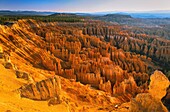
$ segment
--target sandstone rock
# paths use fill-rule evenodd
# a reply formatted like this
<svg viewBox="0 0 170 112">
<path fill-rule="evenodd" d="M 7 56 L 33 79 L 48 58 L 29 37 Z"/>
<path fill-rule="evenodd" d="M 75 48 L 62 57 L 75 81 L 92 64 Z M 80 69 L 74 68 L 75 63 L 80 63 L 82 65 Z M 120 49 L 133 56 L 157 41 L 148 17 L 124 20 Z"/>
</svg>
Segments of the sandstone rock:
<svg viewBox="0 0 170 112">
<path fill-rule="evenodd" d="M 3 49 L 1 45 L 0 48 L 0 53 L 3 53 Z"/>
<path fill-rule="evenodd" d="M 102 73 L 106 80 L 111 80 L 109 81 L 113 84 L 115 84 L 117 80 L 117 82 L 122 82 L 122 79 L 123 81 L 126 76 L 124 76 L 123 71 L 119 66 L 109 66 L 105 65 L 102 69 Z"/>
<path fill-rule="evenodd" d="M 112 93 L 112 89 L 111 82 L 109 81 L 105 83 L 104 84 L 102 80 L 99 85 L 99 89 L 109 93 Z"/>
<path fill-rule="evenodd" d="M 6 62 L 4 65 L 5 68 L 8 69 L 13 69 L 13 64 L 10 62 Z"/>
<path fill-rule="evenodd" d="M 168 111 L 165 106 L 164 106 L 160 100 L 156 100 L 154 97 L 153 98 L 151 94 L 147 93 L 140 93 L 142 94 L 138 94 L 135 99 L 132 99 L 131 101 L 130 112 L 168 112 Z"/>
<path fill-rule="evenodd" d="M 100 83 L 100 79 L 101 81 L 102 79 L 100 76 L 100 74 L 95 74 L 89 73 L 85 74 L 81 73 L 77 75 L 77 80 L 84 84 L 89 84 L 93 86 L 93 87 L 97 87 L 98 88 Z"/>
<path fill-rule="evenodd" d="M 48 106 L 60 104 L 62 102 L 59 96 L 56 97 L 52 98 L 51 98 L 48 103 Z"/>
<path fill-rule="evenodd" d="M 76 75 L 74 73 L 74 69 L 66 69 L 65 68 L 64 73 L 62 76 L 68 79 L 72 79 L 76 80 Z"/>
<path fill-rule="evenodd" d="M 170 83 L 168 79 L 163 73 L 159 71 L 155 71 L 154 74 L 152 74 L 150 78 L 151 80 L 149 87 L 149 93 L 155 98 L 161 100 L 166 94 L 166 90 L 169 86 Z"/>
<path fill-rule="evenodd" d="M 113 88 L 113 93 L 117 95 L 122 95 L 131 94 L 131 96 L 133 96 L 137 94 L 138 92 L 138 88 L 135 81 L 134 80 L 134 79 L 131 75 L 128 79 L 124 79 L 124 81 L 117 83 L 117 81 Z"/>
<path fill-rule="evenodd" d="M 17 78 L 22 78 L 28 80 L 29 78 L 29 74 L 28 73 L 17 70 L 16 69 L 16 74 Z"/>
<path fill-rule="evenodd" d="M 3 55 L 3 49 L 0 45 L 0 59 L 3 58 L 4 53 Z"/>
<path fill-rule="evenodd" d="M 169 86 L 169 81 L 165 75 L 161 72 L 159 71 L 155 71 L 154 74 L 152 74 L 150 78 L 151 80 L 149 87 L 149 93 L 142 93 L 137 95 L 136 98 L 132 99 L 131 102 L 130 111 L 133 112 L 168 112 L 167 108 L 165 107 L 161 101 L 161 99 L 165 96 L 166 92 L 166 90 Z"/>
<path fill-rule="evenodd" d="M 0 59 L 2 59 L 4 55 L 2 54 L 4 53 L 0 53 Z"/>
<path fill-rule="evenodd" d="M 35 100 L 47 100 L 54 97 L 59 97 L 61 90 L 60 79 L 56 77 L 52 78 L 50 78 L 45 80 L 39 81 L 41 82 L 35 82 L 37 83 L 27 85 L 20 88 L 21 93 L 21 97 L 24 97 Z"/>
<path fill-rule="evenodd" d="M 5 62 L 9 62 L 10 63 L 11 62 L 10 57 L 8 54 L 5 54 L 4 57 Z"/>
</svg>

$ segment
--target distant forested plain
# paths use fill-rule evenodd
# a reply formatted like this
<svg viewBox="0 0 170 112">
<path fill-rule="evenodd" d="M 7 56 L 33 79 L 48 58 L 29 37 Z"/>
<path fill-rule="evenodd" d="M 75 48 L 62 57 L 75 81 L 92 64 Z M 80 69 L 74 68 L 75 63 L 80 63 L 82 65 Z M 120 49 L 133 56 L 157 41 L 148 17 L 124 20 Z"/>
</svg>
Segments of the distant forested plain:
<svg viewBox="0 0 170 112">
<path fill-rule="evenodd" d="M 14 22 L 19 20 L 20 19 L 33 19 L 38 21 L 49 22 L 81 22 L 83 18 L 79 16 L 75 15 L 70 15 L 62 14 L 64 15 L 55 14 L 57 15 L 53 14 L 55 15 L 45 16 L 41 16 L 35 15 L 31 16 L 27 15 L 6 15 L 0 16 L 0 24 L 6 24 Z"/>
<path fill-rule="evenodd" d="M 94 19 L 103 21 L 108 22 L 115 24 L 121 25 L 125 26 L 124 29 L 134 33 L 137 34 L 144 34 L 152 36 L 156 36 L 161 37 L 166 39 L 170 39 L 170 18 L 134 18 L 129 15 L 113 14 L 109 14 L 104 16 L 99 16 L 93 17 Z"/>
</svg>

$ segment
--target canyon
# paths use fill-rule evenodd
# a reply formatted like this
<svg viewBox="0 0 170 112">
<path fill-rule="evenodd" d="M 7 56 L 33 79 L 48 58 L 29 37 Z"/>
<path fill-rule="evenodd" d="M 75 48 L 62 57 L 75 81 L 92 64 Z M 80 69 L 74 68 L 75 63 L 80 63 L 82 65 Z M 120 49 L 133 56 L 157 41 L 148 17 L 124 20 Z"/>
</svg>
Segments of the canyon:
<svg viewBox="0 0 170 112">
<path fill-rule="evenodd" d="M 0 88 L 1 86 L 0 95 L 0 111 L 17 112 L 23 111 L 38 112 L 51 112 L 55 111 L 62 112 L 115 112 L 144 112 L 148 112 L 152 111 L 159 112 L 168 112 L 170 97 L 170 81 L 169 83 L 170 75 L 170 41 L 162 38 L 154 37 L 144 34 L 137 34 L 130 32 L 121 30 L 121 26 L 117 25 L 113 25 L 105 22 L 93 20 L 85 20 L 82 22 L 44 22 L 31 19 L 20 19 L 11 26 L 4 25 L 0 25 L 0 71 Z"/>
</svg>

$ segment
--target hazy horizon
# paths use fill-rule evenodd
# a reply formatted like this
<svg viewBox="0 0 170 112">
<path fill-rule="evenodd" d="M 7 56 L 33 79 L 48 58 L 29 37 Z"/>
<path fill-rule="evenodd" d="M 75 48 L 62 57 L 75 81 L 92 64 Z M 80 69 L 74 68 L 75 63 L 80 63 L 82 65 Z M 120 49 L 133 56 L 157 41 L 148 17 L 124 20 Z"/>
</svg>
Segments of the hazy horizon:
<svg viewBox="0 0 170 112">
<path fill-rule="evenodd" d="M 90 12 L 86 12 L 72 11 L 57 11 L 43 10 L 18 10 L 4 9 L 0 9 L 0 11 L 22 11 L 20 12 L 24 11 L 28 11 L 43 12 L 52 12 L 56 13 L 54 12 L 58 13 L 56 12 L 61 13 L 102 13 L 109 12 L 107 13 L 111 12 L 120 13 L 118 12 L 123 13 L 143 13 L 147 12 L 145 13 L 150 12 L 155 12 L 153 13 L 157 12 L 159 13 L 160 12 L 166 13 L 166 12 L 167 11 L 168 14 L 169 12 L 170 14 L 170 10 L 151 10 L 143 11 L 113 11 L 115 10 L 107 11 L 102 11 Z"/>
<path fill-rule="evenodd" d="M 78 0 L 42 0 L 44 1 L 38 0 L 14 0 L 16 1 L 10 0 L 1 0 L 0 3 L 0 10 L 4 10 L 25 11 L 39 11 L 62 12 L 82 12 L 86 13 L 91 12 L 102 12 L 111 11 L 128 12 L 132 12 L 159 11 L 170 10 L 169 3 L 170 5 L 170 1 L 168 0 L 154 0 L 144 1 L 128 0 L 124 1 L 124 0 L 83 0 L 76 1 Z"/>
</svg>

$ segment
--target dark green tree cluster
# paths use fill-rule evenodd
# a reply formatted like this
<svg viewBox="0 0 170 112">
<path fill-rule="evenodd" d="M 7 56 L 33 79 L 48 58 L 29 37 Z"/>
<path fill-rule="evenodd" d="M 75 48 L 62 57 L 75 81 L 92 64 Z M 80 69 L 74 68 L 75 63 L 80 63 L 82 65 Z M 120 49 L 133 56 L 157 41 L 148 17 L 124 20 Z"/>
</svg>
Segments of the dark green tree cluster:
<svg viewBox="0 0 170 112">
<path fill-rule="evenodd" d="M 45 22 L 81 22 L 83 18 L 78 16 L 63 16 L 57 15 L 59 16 L 0 16 L 0 24 L 6 24 L 7 23 L 16 21 L 20 19 L 32 19 Z"/>
</svg>

